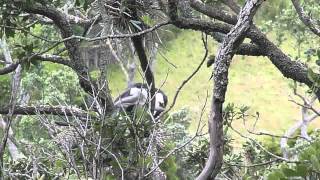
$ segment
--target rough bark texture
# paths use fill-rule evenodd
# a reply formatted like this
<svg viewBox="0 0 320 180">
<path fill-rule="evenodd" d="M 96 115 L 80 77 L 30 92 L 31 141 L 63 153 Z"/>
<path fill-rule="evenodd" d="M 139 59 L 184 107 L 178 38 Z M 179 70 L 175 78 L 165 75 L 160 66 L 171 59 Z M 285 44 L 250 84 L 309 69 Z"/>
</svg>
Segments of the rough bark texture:
<svg viewBox="0 0 320 180">
<path fill-rule="evenodd" d="M 216 177 L 220 170 L 222 166 L 223 160 L 223 144 L 224 144 L 222 107 L 225 99 L 225 95 L 227 90 L 228 80 L 228 70 L 232 59 L 237 49 L 244 39 L 247 31 L 250 27 L 253 18 L 259 6 L 262 4 L 263 0 L 248 0 L 239 15 L 238 21 L 234 27 L 230 31 L 225 38 L 219 50 L 215 60 L 213 73 L 214 81 L 214 88 L 213 93 L 211 113 L 209 119 L 210 152 L 205 168 L 203 170 L 197 178 L 199 180 L 204 180 Z"/>
<path fill-rule="evenodd" d="M 174 1 L 169 2 L 169 12 L 171 23 L 178 27 L 185 29 L 189 29 L 198 30 L 210 34 L 214 32 L 218 32 L 226 34 L 230 31 L 232 27 L 237 21 L 235 16 L 230 15 L 226 12 L 217 9 L 209 5 L 205 4 L 198 0 L 192 0 L 191 5 L 194 9 L 210 17 L 218 20 L 224 23 L 210 21 L 190 18 L 182 18 L 177 16 L 177 9 Z M 299 62 L 290 60 L 292 59 L 284 53 L 261 32 L 255 25 L 251 25 L 251 27 L 246 34 L 246 37 L 251 39 L 259 48 L 259 54 L 263 55 L 268 57 L 281 73 L 286 77 L 305 84 L 311 88 L 314 84 L 308 79 L 307 74 L 307 67 Z M 231 4 L 236 13 L 237 8 L 235 3 Z M 320 98 L 320 90 L 316 94 L 319 100 Z M 230 4 L 231 0 L 227 3 L 226 4 Z M 243 55 L 250 55 L 249 53 Z"/>
</svg>

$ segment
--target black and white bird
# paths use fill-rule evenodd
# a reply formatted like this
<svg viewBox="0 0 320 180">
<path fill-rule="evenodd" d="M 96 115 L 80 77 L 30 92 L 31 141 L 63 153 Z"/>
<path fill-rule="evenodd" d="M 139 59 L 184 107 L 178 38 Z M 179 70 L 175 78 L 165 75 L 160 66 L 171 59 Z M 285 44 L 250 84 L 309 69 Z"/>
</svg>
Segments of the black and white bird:
<svg viewBox="0 0 320 180">
<path fill-rule="evenodd" d="M 121 94 L 115 99 L 114 104 L 116 108 L 121 108 L 129 112 L 132 111 L 135 106 L 141 106 L 141 107 L 147 104 L 148 98 L 148 86 L 145 84 L 139 83 L 135 83 L 129 88 Z M 159 89 L 154 89 L 156 90 L 155 99 L 155 106 L 153 114 L 153 117 L 158 117 L 165 109 L 168 101 L 167 97 L 164 92 Z"/>
</svg>

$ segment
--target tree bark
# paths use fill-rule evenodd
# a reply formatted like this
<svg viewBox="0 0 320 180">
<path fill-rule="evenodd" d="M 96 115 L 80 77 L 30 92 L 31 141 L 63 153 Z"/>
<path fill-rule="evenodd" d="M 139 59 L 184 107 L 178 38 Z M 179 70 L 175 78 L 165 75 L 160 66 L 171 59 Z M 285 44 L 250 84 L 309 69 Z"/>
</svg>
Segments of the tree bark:
<svg viewBox="0 0 320 180">
<path fill-rule="evenodd" d="M 300 7 L 299 0 L 291 0 L 298 14 L 301 21 L 315 34 L 320 37 L 320 25 L 316 23 L 316 21 L 314 20 L 306 14 L 301 6 Z"/>
<path fill-rule="evenodd" d="M 96 83 L 91 80 L 89 76 L 88 67 L 87 69 L 86 64 L 82 58 L 80 58 L 80 40 L 72 38 L 63 42 L 68 51 L 71 62 L 70 63 L 72 68 L 76 73 L 78 75 L 79 83 L 83 90 L 88 93 L 92 95 L 97 96 L 100 102 L 105 109 L 106 115 L 111 115 L 114 109 L 113 104 L 112 98 L 110 93 L 108 90 L 104 91 L 99 91 Z M 34 3 L 32 6 L 26 5 L 24 1 L 20 0 L 13 1 L 16 6 L 23 8 L 21 9 L 28 13 L 42 15 L 52 20 L 55 25 L 59 28 L 62 38 L 71 38 L 74 34 L 71 25 L 64 13 L 49 5 L 42 5 L 38 3 Z"/>
<path fill-rule="evenodd" d="M 222 109 L 228 84 L 228 70 L 232 59 L 236 51 L 236 50 L 245 38 L 246 33 L 252 24 L 252 20 L 259 6 L 262 4 L 263 0 L 247 0 L 245 5 L 241 11 L 239 15 L 238 21 L 234 27 L 230 31 L 225 38 L 218 52 L 214 63 L 213 76 L 213 82 L 214 84 L 211 111 L 209 119 L 210 152 L 209 157 L 204 168 L 200 174 L 197 178 L 197 180 L 204 180 L 208 179 L 215 178 L 219 172 L 222 166 L 223 162 L 223 148 L 224 144 L 223 123 Z"/>
<path fill-rule="evenodd" d="M 260 52 L 262 56 L 267 56 L 270 60 L 283 75 L 283 76 L 305 84 L 310 87 L 314 86 L 310 80 L 307 75 L 307 67 L 299 62 L 291 60 L 291 58 L 284 53 L 274 44 L 253 24 L 246 34 L 246 37 L 250 38 L 262 51 Z M 225 23 L 219 23 L 211 21 L 202 20 L 190 18 L 179 18 L 174 11 L 178 11 L 171 8 L 169 12 L 171 23 L 178 27 L 186 29 L 192 29 L 201 31 L 209 34 L 214 32 L 218 32 L 226 34 L 231 30 L 232 26 L 237 22 L 235 16 L 230 15 L 226 12 L 222 11 L 203 3 L 199 0 L 192 0 L 191 5 L 194 9 L 210 17 L 219 20 Z M 232 1 L 232 6 L 236 6 L 235 2 L 231 0 L 228 0 L 228 6 Z M 315 93 L 320 101 L 320 89 Z M 233 9 L 239 9 L 234 7 Z M 170 2 L 169 5 L 170 8 Z"/>
<path fill-rule="evenodd" d="M 135 36 L 131 38 L 133 43 L 133 45 L 139 58 L 140 62 L 141 69 L 143 70 L 145 78 L 147 82 L 149 89 L 149 100 L 151 100 L 150 107 L 149 106 L 152 115 L 153 114 L 155 105 L 155 97 L 154 99 L 155 91 L 155 87 L 154 76 L 151 68 L 151 64 L 148 59 L 144 48 L 143 41 L 143 37 L 141 36 Z M 137 10 L 137 4 L 136 0 L 133 0 L 131 6 L 132 6 L 131 10 L 132 12 L 132 16 L 133 20 L 140 21 Z M 142 22 L 142 26 L 144 26 L 143 24 Z M 142 27 L 141 27 L 142 29 L 144 28 Z"/>
</svg>

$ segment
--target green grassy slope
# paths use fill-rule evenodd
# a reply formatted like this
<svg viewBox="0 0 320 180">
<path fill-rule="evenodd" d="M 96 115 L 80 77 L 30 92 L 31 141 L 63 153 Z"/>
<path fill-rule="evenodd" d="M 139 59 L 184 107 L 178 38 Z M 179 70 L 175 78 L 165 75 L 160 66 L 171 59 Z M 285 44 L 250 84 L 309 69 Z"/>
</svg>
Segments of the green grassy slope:
<svg viewBox="0 0 320 180">
<path fill-rule="evenodd" d="M 267 58 L 259 57 L 248 57 L 236 56 L 233 60 L 231 67 L 229 76 L 230 80 L 226 99 L 226 103 L 231 102 L 238 106 L 244 105 L 249 106 L 252 114 L 259 112 L 260 116 L 257 127 L 259 129 L 276 133 L 280 133 L 291 125 L 296 119 L 300 117 L 300 108 L 288 101 L 289 97 L 292 93 L 288 85 L 290 80 L 283 77 L 279 71 L 275 68 Z M 163 89 L 167 94 L 169 98 L 169 106 L 178 87 L 194 70 L 202 60 L 204 52 L 201 38 L 201 34 L 193 31 L 184 31 L 174 40 L 168 43 L 166 50 L 161 50 L 162 57 L 159 52 L 157 60 L 155 78 L 158 87 L 164 83 Z M 193 115 L 193 126 L 190 131 L 195 130 L 197 122 L 200 116 L 202 108 L 205 102 L 205 98 L 207 93 L 211 95 L 212 82 L 209 78 L 212 70 L 204 65 L 193 79 L 185 86 L 180 94 L 174 110 L 177 110 L 185 107 L 190 109 Z M 119 74 L 119 70 L 115 70 L 110 75 L 110 86 L 115 94 L 119 93 L 125 86 L 125 78 Z M 206 123 L 211 102 L 209 97 L 203 120 Z M 211 54 L 216 52 L 214 41 L 210 43 L 209 49 Z M 243 129 L 243 122 L 235 122 L 234 126 Z M 167 62 L 163 56 L 168 60 L 174 64 L 178 68 L 175 68 Z"/>
</svg>

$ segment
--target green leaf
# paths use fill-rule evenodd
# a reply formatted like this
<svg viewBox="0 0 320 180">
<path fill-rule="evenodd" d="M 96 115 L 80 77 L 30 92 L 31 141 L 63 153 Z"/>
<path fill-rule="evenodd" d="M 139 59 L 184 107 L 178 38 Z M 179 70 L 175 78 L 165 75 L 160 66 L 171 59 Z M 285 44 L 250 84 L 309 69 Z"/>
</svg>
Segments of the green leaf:
<svg viewBox="0 0 320 180">
<path fill-rule="evenodd" d="M 314 86 L 319 87 L 320 87 L 320 79 L 319 74 L 318 74 L 314 72 L 313 71 L 310 67 L 309 69 L 308 67 L 307 74 L 308 79 L 314 83 Z"/>
<path fill-rule="evenodd" d="M 83 5 L 83 9 L 86 11 L 88 9 L 89 5 L 89 1 L 87 1 L 85 0 Z"/>
<path fill-rule="evenodd" d="M 317 52 L 318 59 L 320 59 L 320 49 L 318 49 Z"/>
<path fill-rule="evenodd" d="M 272 172 L 267 176 L 267 180 L 278 180 L 287 179 L 281 171 L 277 170 Z"/>
<path fill-rule="evenodd" d="M 145 24 L 149 26 L 153 26 L 155 23 L 155 21 L 148 15 L 143 15 L 141 18 L 141 19 L 144 23 Z"/>
<path fill-rule="evenodd" d="M 26 45 L 22 48 L 28 53 L 26 54 L 28 54 L 32 53 L 34 48 L 33 44 L 31 43 Z"/>
<path fill-rule="evenodd" d="M 298 164 L 296 167 L 296 175 L 298 176 L 305 177 L 308 173 L 308 167 L 307 169 L 306 165 L 302 164 Z"/>
<path fill-rule="evenodd" d="M 320 166 L 319 159 L 315 156 L 317 155 L 312 154 L 310 159 L 312 164 L 314 168 L 318 171 L 320 170 Z"/>
<path fill-rule="evenodd" d="M 241 107 L 240 108 L 240 112 L 243 113 L 247 112 L 250 108 L 249 106 L 243 106 Z"/>
<path fill-rule="evenodd" d="M 28 70 L 30 70 L 31 62 L 28 60 L 26 60 L 21 63 L 23 71 L 24 70 L 30 71 Z"/>
<path fill-rule="evenodd" d="M 293 177 L 297 176 L 296 170 L 295 172 L 293 169 L 292 169 L 285 167 L 287 168 L 281 168 L 281 169 L 285 176 L 289 177 Z"/>
</svg>

